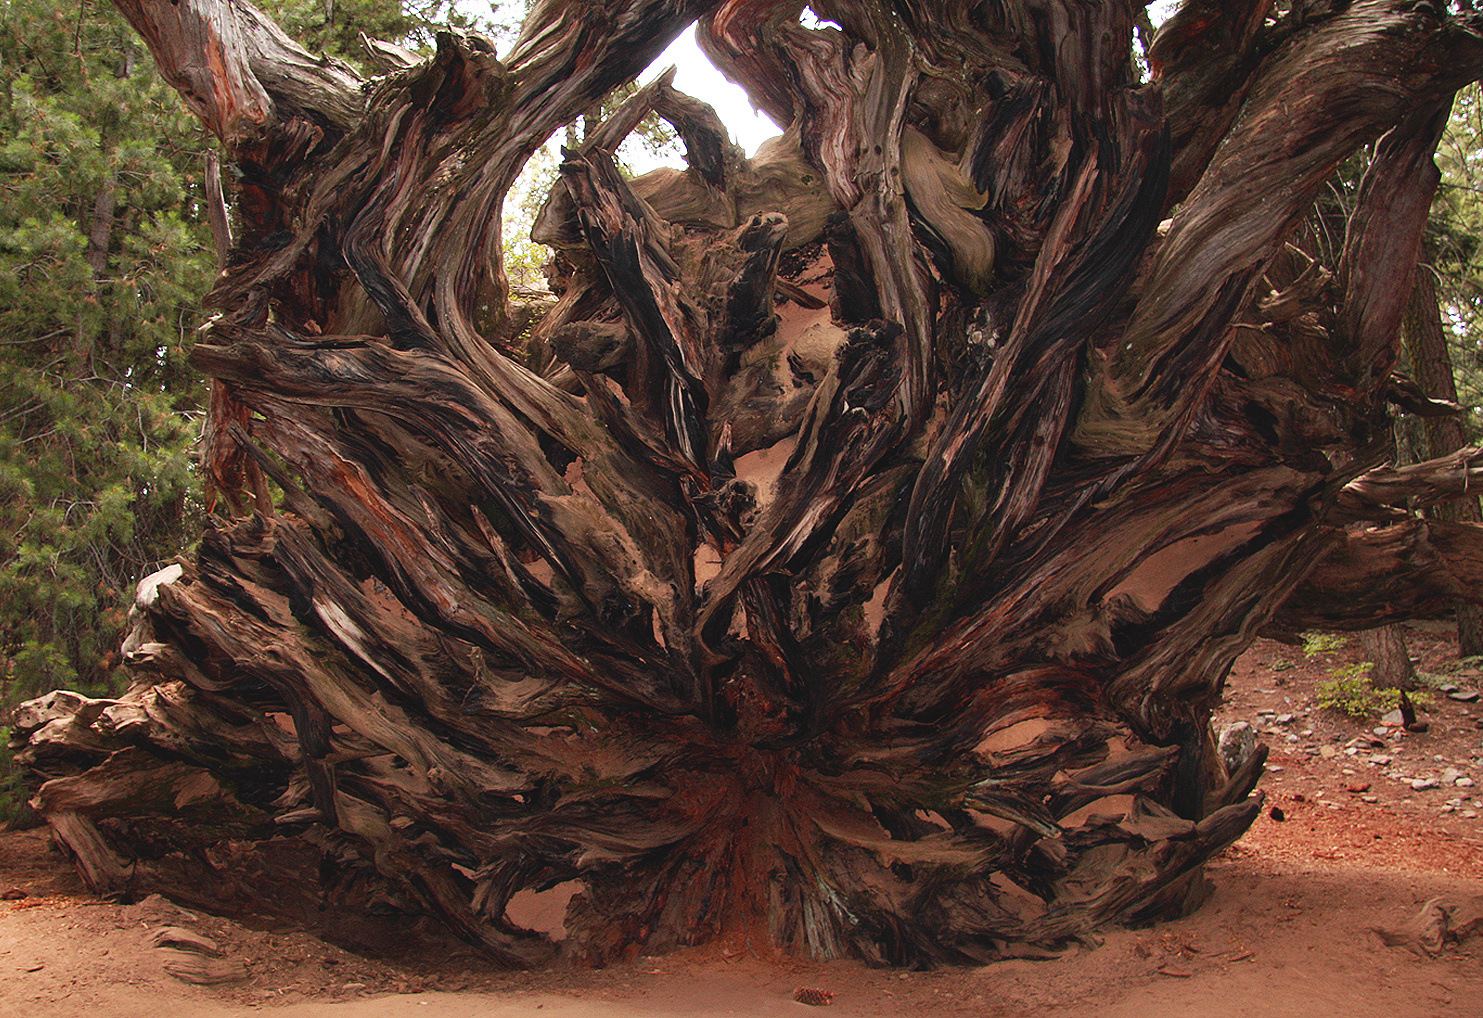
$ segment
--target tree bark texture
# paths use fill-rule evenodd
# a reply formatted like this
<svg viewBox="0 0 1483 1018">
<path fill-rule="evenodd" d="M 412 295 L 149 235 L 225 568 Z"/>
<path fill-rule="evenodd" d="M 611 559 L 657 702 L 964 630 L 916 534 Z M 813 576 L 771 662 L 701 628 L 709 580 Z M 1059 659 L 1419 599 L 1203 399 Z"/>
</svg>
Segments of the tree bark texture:
<svg viewBox="0 0 1483 1018">
<path fill-rule="evenodd" d="M 1373 666 L 1369 680 L 1377 687 L 1392 689 L 1412 690 L 1416 689 L 1416 674 L 1401 627 L 1394 624 L 1360 632 L 1362 652 L 1365 660 Z"/>
<path fill-rule="evenodd" d="M 215 381 L 204 462 L 222 504 L 236 511 L 204 534 L 198 555 L 142 586 L 127 659 L 137 686 L 117 702 L 55 696 L 24 715 L 40 809 L 100 888 L 201 888 L 200 875 L 276 858 L 290 879 L 222 882 L 221 898 L 301 897 L 318 857 L 323 908 L 379 907 L 430 918 L 510 964 L 598 961 L 738 935 L 821 956 L 920 965 L 1054 950 L 1102 924 L 1174 916 L 1200 900 L 1203 864 L 1256 817 L 1262 753 L 1235 775 L 1222 767 L 1207 724 L 1231 662 L 1260 630 L 1327 624 L 1367 628 L 1480 592 L 1478 532 L 1417 517 L 1416 504 L 1467 487 L 1477 451 L 1399 470 L 1381 465 L 1400 326 L 1437 174 L 1430 159 L 1453 91 L 1483 70 L 1478 18 L 1426 3 L 1185 3 L 1152 43 L 1146 82 L 1133 57 L 1138 4 L 814 2 L 820 28 L 778 0 L 542 0 L 502 59 L 483 38 L 446 33 L 428 60 L 373 46 L 385 74 L 369 80 L 301 51 L 240 0 L 117 0 L 237 165 L 239 233 L 194 362 Z M 706 106 L 657 80 L 569 151 L 535 235 L 555 248 L 552 301 L 534 323 L 509 300 L 501 267 L 501 201 L 531 151 L 637 73 L 697 17 L 702 47 L 787 131 L 746 159 Z M 651 109 L 675 124 L 689 165 L 625 180 L 612 148 Z M 1363 149 L 1369 165 L 1343 236 L 1319 243 L 1313 207 L 1339 166 Z M 560 941 L 521 922 L 540 895 L 566 902 Z"/>
<path fill-rule="evenodd" d="M 1403 323 L 1403 332 L 1416 381 L 1425 395 L 1436 400 L 1456 402 L 1458 398 L 1452 365 L 1431 273 L 1424 269 L 1417 273 L 1410 305 Z M 1455 609 L 1460 657 L 1483 656 L 1483 607 L 1468 601 L 1459 601 Z M 1426 419 L 1426 437 L 1429 457 L 1442 457 L 1466 444 L 1466 436 L 1461 421 L 1452 414 Z M 1438 518 L 1450 522 L 1483 523 L 1483 516 L 1476 493 L 1440 504 L 1435 511 Z"/>
</svg>

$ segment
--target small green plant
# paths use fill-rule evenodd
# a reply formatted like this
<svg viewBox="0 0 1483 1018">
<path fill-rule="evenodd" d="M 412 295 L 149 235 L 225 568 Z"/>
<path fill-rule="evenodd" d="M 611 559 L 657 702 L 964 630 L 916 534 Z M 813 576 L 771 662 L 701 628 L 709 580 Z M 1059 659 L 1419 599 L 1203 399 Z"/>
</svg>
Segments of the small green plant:
<svg viewBox="0 0 1483 1018">
<path fill-rule="evenodd" d="M 1316 685 L 1316 699 L 1319 707 L 1336 711 L 1355 719 L 1365 719 L 1375 717 L 1399 708 L 1401 701 L 1401 690 L 1374 686 L 1370 674 L 1374 666 L 1372 662 L 1361 662 L 1334 670 L 1330 678 Z M 1407 693 L 1413 705 L 1421 706 L 1431 701 L 1430 695 L 1418 692 Z"/>
<path fill-rule="evenodd" d="M 1345 638 L 1329 633 L 1310 632 L 1302 634 L 1304 655 L 1311 658 L 1323 654 L 1335 653 L 1347 644 Z"/>
<path fill-rule="evenodd" d="M 1382 714 L 1399 706 L 1399 691 L 1377 689 L 1371 682 L 1370 675 L 1373 665 L 1368 661 L 1336 670 L 1329 679 L 1319 683 L 1316 688 L 1317 703 L 1321 708 L 1334 710 L 1352 718 L 1361 719 Z"/>
<path fill-rule="evenodd" d="M 12 730 L 8 727 L 0 727 L 0 829 L 26 811 L 26 790 L 18 770 L 14 767 L 9 743 Z"/>
</svg>

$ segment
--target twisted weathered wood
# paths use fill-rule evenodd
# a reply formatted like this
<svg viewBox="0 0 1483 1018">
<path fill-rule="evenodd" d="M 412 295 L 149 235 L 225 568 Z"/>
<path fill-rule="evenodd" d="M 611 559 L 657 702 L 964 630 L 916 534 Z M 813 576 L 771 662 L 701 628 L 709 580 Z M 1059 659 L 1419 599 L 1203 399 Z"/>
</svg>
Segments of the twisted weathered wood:
<svg viewBox="0 0 1483 1018">
<path fill-rule="evenodd" d="M 130 0 L 122 6 L 239 166 L 239 235 L 194 362 L 215 380 L 206 465 L 227 503 L 254 486 L 258 512 L 216 522 L 192 560 L 143 589 L 126 659 L 138 685 L 118 702 L 55 697 L 19 718 L 42 810 L 100 888 L 176 890 L 229 859 L 324 860 L 323 904 L 342 916 L 371 901 L 438 921 L 510 964 L 540 964 L 559 948 L 520 923 L 535 895 L 565 902 L 562 952 L 588 962 L 745 933 L 793 950 L 905 964 L 1050 950 L 1105 922 L 1157 919 L 1199 901 L 1202 863 L 1252 822 L 1262 757 L 1227 775 L 1207 731 L 1227 668 L 1257 631 L 1427 611 L 1483 586 L 1471 580 L 1477 531 L 1417 520 L 1414 505 L 1472 482 L 1473 460 L 1374 470 L 1392 399 L 1409 399 L 1389 373 L 1435 175 L 1428 162 L 1446 97 L 1480 70 L 1477 18 L 1386 0 L 1340 5 L 1186 4 L 1153 44 L 1149 82 L 1132 60 L 1135 4 L 813 3 L 826 27 L 803 28 L 798 4 L 763 0 L 541 2 L 503 60 L 480 37 L 445 34 L 426 61 L 377 47 L 386 75 L 368 82 L 299 51 L 237 0 Z M 501 202 L 524 161 L 549 135 L 635 75 L 695 17 L 701 43 L 788 131 L 747 160 L 706 107 L 658 79 L 564 157 L 535 237 L 554 246 L 552 299 L 538 322 L 512 308 L 500 264 Z M 650 110 L 673 122 L 690 164 L 626 181 L 611 150 Z M 1342 240 L 1308 226 L 1334 170 L 1374 143 Z M 303 914 L 299 876 L 257 888 L 256 905 Z M 1365 593 L 1380 569 L 1390 608 Z"/>
</svg>

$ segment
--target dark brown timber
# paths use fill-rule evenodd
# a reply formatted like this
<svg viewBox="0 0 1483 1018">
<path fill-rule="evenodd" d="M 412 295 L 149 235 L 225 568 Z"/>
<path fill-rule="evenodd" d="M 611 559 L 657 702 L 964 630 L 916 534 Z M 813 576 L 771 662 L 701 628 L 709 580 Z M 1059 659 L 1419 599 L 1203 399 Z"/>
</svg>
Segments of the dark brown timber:
<svg viewBox="0 0 1483 1018">
<path fill-rule="evenodd" d="M 1476 449 L 1400 469 L 1383 464 L 1392 403 L 1446 412 L 1392 375 L 1436 175 L 1431 158 L 1452 92 L 1483 71 L 1479 16 L 1428 2 L 1185 3 L 1139 57 L 1142 4 L 1031 0 L 991 4 L 817 0 L 818 28 L 779 0 L 539 0 L 509 54 L 476 35 L 442 34 L 431 57 L 369 43 L 376 79 L 304 52 L 241 0 L 116 0 L 235 164 L 237 233 L 194 361 L 215 385 L 203 454 L 219 514 L 193 557 L 142 584 L 125 658 L 136 685 L 116 701 L 54 693 L 17 717 L 41 812 L 100 891 L 173 894 L 353 925 L 373 911 L 419 917 L 513 965 L 605 960 L 738 935 L 813 955 L 915 965 L 1051 952 L 1102 924 L 1176 916 L 1202 898 L 1202 864 L 1253 822 L 1261 760 L 1227 775 L 1208 728 L 1228 667 L 1259 631 L 1374 627 L 1483 593 L 1483 538 L 1475 526 L 1422 519 L 1421 506 L 1473 491 L 1482 468 Z M 746 158 L 704 104 L 654 80 L 568 151 L 535 235 L 554 249 L 549 301 L 517 309 L 502 272 L 502 201 L 531 152 L 629 81 L 697 18 L 701 44 L 787 131 Z M 689 165 L 625 180 L 612 149 L 651 110 L 676 125 Z M 1327 204 L 1339 167 L 1368 167 L 1343 215 Z M 565 909 L 559 930 L 528 928 L 541 900 Z"/>
</svg>

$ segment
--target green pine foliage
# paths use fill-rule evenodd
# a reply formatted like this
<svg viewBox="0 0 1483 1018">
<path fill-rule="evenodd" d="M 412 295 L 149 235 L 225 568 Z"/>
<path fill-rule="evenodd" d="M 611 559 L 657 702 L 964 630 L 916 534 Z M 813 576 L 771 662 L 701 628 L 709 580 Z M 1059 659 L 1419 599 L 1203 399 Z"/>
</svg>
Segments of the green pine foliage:
<svg viewBox="0 0 1483 1018">
<path fill-rule="evenodd" d="M 202 383 L 186 363 L 200 300 L 214 275 L 215 259 L 202 205 L 206 134 L 156 74 L 146 49 L 111 7 L 77 0 L 0 0 L 0 709 L 57 686 L 104 692 L 116 663 L 132 592 L 138 579 L 185 549 L 200 511 L 192 447 L 203 397 Z"/>
<path fill-rule="evenodd" d="M 402 0 L 399 4 L 382 0 L 259 0 L 259 4 L 290 36 L 311 51 L 342 59 L 364 72 L 360 36 L 391 42 L 419 52 L 431 52 L 437 30 L 448 27 L 513 38 L 523 4 L 504 5 L 450 0 Z"/>
</svg>

